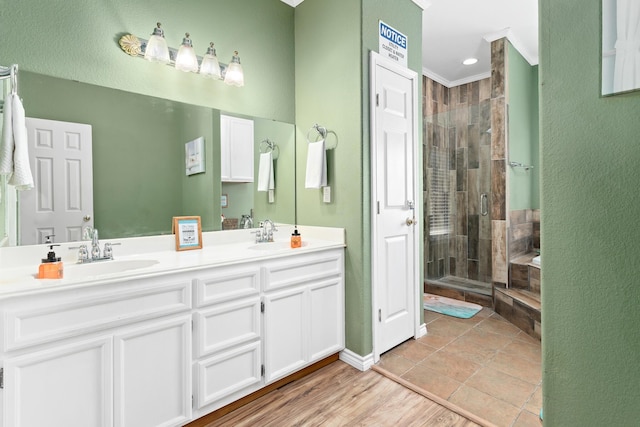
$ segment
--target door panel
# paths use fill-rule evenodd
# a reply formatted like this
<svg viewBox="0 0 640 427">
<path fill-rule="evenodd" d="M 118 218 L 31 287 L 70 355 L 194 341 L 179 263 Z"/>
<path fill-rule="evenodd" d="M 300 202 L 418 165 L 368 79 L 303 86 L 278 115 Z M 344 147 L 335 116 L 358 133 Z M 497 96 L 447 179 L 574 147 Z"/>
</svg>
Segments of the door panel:
<svg viewBox="0 0 640 427">
<path fill-rule="evenodd" d="M 82 241 L 82 227 L 93 225 L 92 137 L 90 125 L 31 118 L 26 119 L 31 168 L 34 172 L 34 191 L 20 192 L 20 240 L 19 244 L 34 244 L 43 243 L 47 235 L 55 235 L 54 241 Z"/>
</svg>

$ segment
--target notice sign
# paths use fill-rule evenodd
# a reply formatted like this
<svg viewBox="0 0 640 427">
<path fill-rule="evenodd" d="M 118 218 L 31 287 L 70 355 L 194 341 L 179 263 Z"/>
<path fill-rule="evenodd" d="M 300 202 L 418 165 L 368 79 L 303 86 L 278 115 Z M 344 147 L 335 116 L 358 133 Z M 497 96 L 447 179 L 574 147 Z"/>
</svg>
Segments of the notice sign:
<svg viewBox="0 0 640 427">
<path fill-rule="evenodd" d="M 408 65 L 407 56 L 407 45 L 408 41 L 406 36 L 379 20 L 379 53 L 384 56 L 406 67 Z"/>
</svg>

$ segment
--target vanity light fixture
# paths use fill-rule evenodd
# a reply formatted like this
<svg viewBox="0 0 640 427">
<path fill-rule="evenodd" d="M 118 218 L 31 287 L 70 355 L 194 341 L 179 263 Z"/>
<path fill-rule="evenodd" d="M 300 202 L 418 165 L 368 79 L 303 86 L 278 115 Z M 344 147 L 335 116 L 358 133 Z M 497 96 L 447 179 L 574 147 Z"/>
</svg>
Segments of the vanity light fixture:
<svg viewBox="0 0 640 427">
<path fill-rule="evenodd" d="M 180 49 L 175 49 L 168 46 L 160 23 L 158 23 L 149 40 L 143 39 L 131 34 L 126 34 L 120 38 L 119 44 L 123 51 L 131 56 L 144 58 L 148 60 L 164 63 L 183 71 L 198 73 L 208 78 L 221 79 L 227 84 L 239 87 L 244 86 L 244 73 L 236 50 L 229 65 L 218 62 L 213 42 L 211 42 L 206 54 L 202 57 L 195 55 L 189 33 L 185 33 Z"/>
<path fill-rule="evenodd" d="M 210 41 L 210 45 L 207 50 L 207 51 L 202 60 L 200 67 L 200 73 L 206 77 L 217 79 L 222 79 L 220 66 L 216 55 L 216 51 L 214 47 L 214 43 Z"/>
<path fill-rule="evenodd" d="M 477 63 L 479 59 L 471 57 L 466 59 L 462 62 L 464 66 L 465 65 L 472 65 Z"/>
<path fill-rule="evenodd" d="M 192 45 L 192 41 L 189 37 L 189 33 L 185 33 L 182 43 L 178 51 L 175 62 L 175 68 L 182 71 L 187 72 L 198 72 L 198 61 Z"/>
<path fill-rule="evenodd" d="M 229 65 L 224 79 L 225 83 L 239 87 L 244 86 L 244 79 L 242 65 L 241 67 L 238 51 L 235 51 L 230 64 Z"/>
<path fill-rule="evenodd" d="M 154 61 L 168 64 L 170 61 L 169 49 L 166 41 L 164 37 L 164 32 L 159 21 L 153 31 L 153 32 L 146 46 L 144 54 L 144 58 L 151 61 Z"/>
</svg>

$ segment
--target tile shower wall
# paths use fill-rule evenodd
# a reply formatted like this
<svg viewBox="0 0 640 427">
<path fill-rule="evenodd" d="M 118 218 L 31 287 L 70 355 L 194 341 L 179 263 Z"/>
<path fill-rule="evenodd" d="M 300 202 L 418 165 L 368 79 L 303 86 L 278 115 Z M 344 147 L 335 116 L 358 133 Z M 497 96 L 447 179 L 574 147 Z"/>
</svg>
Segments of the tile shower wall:
<svg viewBox="0 0 640 427">
<path fill-rule="evenodd" d="M 425 274 L 428 279 L 436 279 L 448 276 L 454 276 L 486 282 L 492 282 L 492 205 L 491 198 L 492 182 L 491 169 L 492 165 L 491 152 L 491 82 L 489 78 L 455 87 L 448 88 L 424 76 L 423 80 L 424 144 L 425 236 Z M 442 214 L 442 205 L 448 206 L 448 219 L 446 226 L 434 218 L 434 209 Z M 487 194 L 486 215 L 482 215 L 481 194 Z M 444 188 L 448 194 L 441 194 Z"/>
</svg>

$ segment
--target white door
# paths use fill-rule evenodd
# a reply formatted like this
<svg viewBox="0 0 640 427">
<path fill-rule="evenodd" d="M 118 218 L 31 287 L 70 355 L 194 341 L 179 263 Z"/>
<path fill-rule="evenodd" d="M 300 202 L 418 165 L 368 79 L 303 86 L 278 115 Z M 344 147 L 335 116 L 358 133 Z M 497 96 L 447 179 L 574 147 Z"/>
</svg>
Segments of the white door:
<svg viewBox="0 0 640 427">
<path fill-rule="evenodd" d="M 53 242 L 81 241 L 83 226 L 93 226 L 92 134 L 91 125 L 31 118 L 27 118 L 28 145 L 31 167 L 34 177 L 35 188 L 31 191 L 20 192 L 19 207 L 20 228 L 19 243 L 23 245 L 43 243 L 46 235 L 55 235 Z"/>
<path fill-rule="evenodd" d="M 416 299 L 420 288 L 418 267 L 418 212 L 414 210 L 417 199 L 417 148 L 418 144 L 417 119 L 417 73 L 399 66 L 372 52 L 371 60 L 372 136 L 371 146 L 372 158 L 372 267 L 374 328 L 374 361 L 378 359 L 380 354 L 416 335 L 418 326 Z"/>
</svg>

